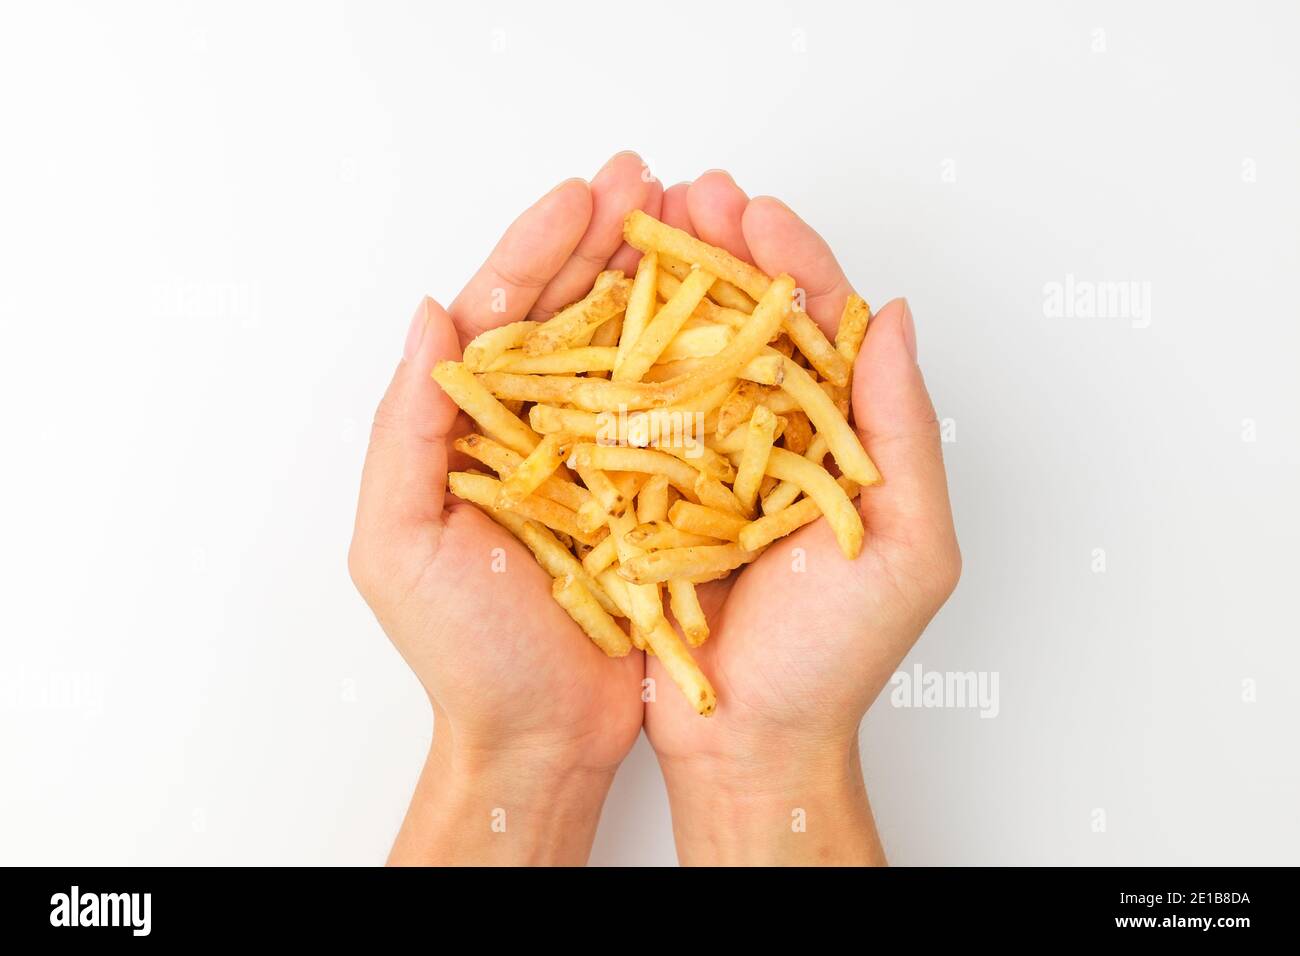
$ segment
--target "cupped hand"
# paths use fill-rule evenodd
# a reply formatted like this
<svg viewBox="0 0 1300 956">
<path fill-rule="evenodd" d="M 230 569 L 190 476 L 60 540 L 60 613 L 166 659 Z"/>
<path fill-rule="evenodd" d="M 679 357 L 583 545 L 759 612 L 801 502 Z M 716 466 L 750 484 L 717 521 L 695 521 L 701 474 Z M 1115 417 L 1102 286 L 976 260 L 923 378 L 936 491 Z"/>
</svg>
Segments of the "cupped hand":
<svg viewBox="0 0 1300 956">
<path fill-rule="evenodd" d="M 856 734 L 863 714 L 955 586 L 960 572 L 960 557 L 949 504 L 937 419 L 917 364 L 915 331 L 907 302 L 894 299 L 873 316 L 854 370 L 852 401 L 858 435 L 884 477 L 883 484 L 862 490 L 858 502 L 867 534 L 861 554 L 851 562 L 844 558 L 824 518 L 775 543 L 736 577 L 701 587 L 701 601 L 711 624 L 712 636 L 693 653 L 717 690 L 718 706 L 712 718 L 702 721 L 676 693 L 656 660 L 647 661 L 647 676 L 656 679 L 655 701 L 646 706 L 646 729 L 668 779 L 682 854 L 685 829 L 697 829 L 690 807 L 709 787 L 755 802 L 768 793 L 781 805 L 812 801 L 819 780 L 861 789 Z M 825 242 L 785 205 L 771 198 L 749 199 L 726 173 L 714 172 L 664 193 L 663 219 L 758 266 L 770 275 L 789 272 L 804 292 L 807 311 L 831 337 L 852 287 Z M 772 824 L 790 830 L 788 811 Z M 735 812 L 713 806 L 714 819 Z"/>
<path fill-rule="evenodd" d="M 643 654 L 636 651 L 620 660 L 606 658 L 551 598 L 551 580 L 518 540 L 477 508 L 444 492 L 448 468 L 474 467 L 453 449 L 454 437 L 468 430 L 468 421 L 429 376 L 436 361 L 461 358 L 462 346 L 485 329 L 526 318 L 544 318 L 586 293 L 601 269 L 635 267 L 636 254 L 622 243 L 622 220 L 633 207 L 658 215 L 662 189 L 633 153 L 613 157 L 589 184 L 577 179 L 563 182 L 519 217 L 472 279 L 446 310 L 429 298 L 420 303 L 410 328 L 404 355 L 377 412 L 365 464 L 349 564 L 355 582 L 388 635 L 426 689 L 435 715 L 435 745 L 453 749 L 459 765 L 508 762 L 513 777 L 546 778 L 575 769 L 611 774 L 638 736 L 642 725 Z"/>
</svg>

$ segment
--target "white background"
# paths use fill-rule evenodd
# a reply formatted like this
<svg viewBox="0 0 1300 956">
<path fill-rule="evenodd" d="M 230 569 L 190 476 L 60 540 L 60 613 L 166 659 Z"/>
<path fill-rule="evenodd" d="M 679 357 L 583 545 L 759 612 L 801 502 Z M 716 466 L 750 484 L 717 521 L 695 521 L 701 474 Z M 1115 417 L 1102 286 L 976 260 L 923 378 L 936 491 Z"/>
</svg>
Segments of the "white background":
<svg viewBox="0 0 1300 956">
<path fill-rule="evenodd" d="M 894 863 L 1300 863 L 1300 629 L 1297 624 L 1300 200 L 1300 24 L 1293 4 L 1087 4 L 599 4 L 570 8 L 521 2 L 486 4 L 7 4 L 0 25 L 0 379 L 5 464 L 0 512 L 0 863 L 376 863 L 385 857 L 431 736 L 427 703 L 347 579 L 345 556 L 368 424 L 422 293 L 449 301 L 514 214 L 564 177 L 592 174 L 617 149 L 637 148 L 667 185 L 724 166 L 748 192 L 779 194 L 824 233 L 869 301 L 910 297 L 929 386 L 956 439 L 945 446 L 966 570 L 961 586 L 904 666 L 999 674 L 1000 715 L 874 706 L 862 731 L 868 787 Z M 663 782 L 643 738 L 617 777 L 592 862 L 662 864 L 674 862 Z M 1048 317 L 1044 287 L 1066 279 L 1150 283 L 1151 319 Z"/>
</svg>

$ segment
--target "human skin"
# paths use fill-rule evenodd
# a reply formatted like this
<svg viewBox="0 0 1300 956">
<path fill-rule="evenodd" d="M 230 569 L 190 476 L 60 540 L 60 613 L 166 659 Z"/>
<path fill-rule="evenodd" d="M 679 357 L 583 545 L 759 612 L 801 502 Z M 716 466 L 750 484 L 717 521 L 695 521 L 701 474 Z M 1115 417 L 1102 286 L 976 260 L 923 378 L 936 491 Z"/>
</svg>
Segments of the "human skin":
<svg viewBox="0 0 1300 956">
<path fill-rule="evenodd" d="M 873 318 L 855 373 L 854 407 L 861 436 L 887 481 L 861 496 L 868 541 L 857 561 L 845 562 L 823 520 L 778 543 L 734 579 L 701 589 L 714 634 L 695 654 L 719 691 L 719 708 L 709 720 L 695 715 L 654 661 L 635 651 L 619 661 L 606 658 L 550 598 L 550 580 L 520 543 L 475 507 L 445 493 L 446 471 L 468 466 L 450 445 L 469 426 L 428 374 L 439 359 L 459 359 L 463 346 L 482 330 L 524 318 L 544 318 L 585 293 L 601 268 L 633 270 L 639 255 L 621 242 L 622 218 L 636 207 L 751 260 L 771 274 L 788 270 L 806 291 L 808 311 L 830 334 L 850 289 L 824 242 L 779 201 L 747 198 L 726 174 L 714 172 L 665 192 L 634 153 L 621 153 L 590 181 L 566 180 L 519 217 L 475 276 L 446 310 L 425 298 L 412 321 L 403 356 L 374 420 L 349 561 L 353 580 L 429 695 L 436 725 L 433 743 L 389 863 L 580 863 L 586 860 L 612 776 L 644 725 L 668 784 L 679 856 L 683 863 L 883 862 L 858 764 L 857 727 L 866 708 L 955 584 L 960 562 L 950 516 L 935 418 L 915 361 L 915 335 L 905 302 L 892 302 Z M 653 679 L 653 701 L 642 703 L 645 677 Z M 793 571 L 794 548 L 801 548 L 805 571 Z"/>
</svg>

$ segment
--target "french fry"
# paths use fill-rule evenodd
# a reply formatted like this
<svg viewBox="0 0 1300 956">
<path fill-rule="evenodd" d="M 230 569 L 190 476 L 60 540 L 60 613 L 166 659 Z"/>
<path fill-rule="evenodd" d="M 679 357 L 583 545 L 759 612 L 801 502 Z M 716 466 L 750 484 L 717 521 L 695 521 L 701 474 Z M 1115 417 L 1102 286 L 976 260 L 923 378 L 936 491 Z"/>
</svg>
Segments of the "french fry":
<svg viewBox="0 0 1300 956">
<path fill-rule="evenodd" d="M 497 472 L 502 479 L 508 479 L 524 460 L 523 456 L 480 434 L 472 433 L 455 439 L 454 446 L 457 450 L 485 464 Z M 554 475 L 542 483 L 535 491 L 538 495 L 556 502 L 571 510 L 578 511 L 591 499 L 591 494 L 586 488 Z"/>
<path fill-rule="evenodd" d="M 723 543 L 721 539 L 682 531 L 666 521 L 657 521 L 649 524 L 640 524 L 626 534 L 629 541 L 646 551 L 676 548 L 714 545 Z M 591 552 L 593 554 L 605 546 L 606 542 L 614 539 L 612 534 Z"/>
<path fill-rule="evenodd" d="M 686 578 L 672 578 L 667 583 L 671 611 L 679 624 L 688 644 L 692 647 L 699 647 L 709 637 L 709 627 L 693 583 Z"/>
<path fill-rule="evenodd" d="M 527 497 L 511 510 L 523 517 L 537 521 L 558 533 L 562 533 L 586 544 L 596 545 L 605 535 L 602 530 L 592 533 L 583 532 L 578 526 L 575 513 L 557 503 L 534 494 Z M 449 488 L 454 495 L 478 505 L 485 510 L 494 511 L 496 498 L 502 483 L 493 477 L 468 472 L 451 472 L 448 476 Z"/>
<path fill-rule="evenodd" d="M 715 280 L 712 274 L 696 269 L 690 273 L 673 296 L 644 328 L 613 375 L 615 381 L 637 382 L 656 361 L 679 331 Z"/>
<path fill-rule="evenodd" d="M 782 444 L 785 449 L 795 454 L 801 455 L 805 454 L 812 440 L 813 430 L 806 413 L 800 410 L 796 410 L 783 416 L 786 420 L 786 425 L 783 431 Z"/>
<path fill-rule="evenodd" d="M 443 360 L 435 364 L 432 376 L 442 389 L 466 414 L 480 425 L 488 436 L 521 455 L 526 455 L 540 442 L 540 437 L 518 418 L 506 409 L 461 363 Z"/>
<path fill-rule="evenodd" d="M 712 686 L 689 653 L 681 640 L 668 622 L 661 615 L 655 627 L 645 632 L 644 637 L 649 647 L 659 659 L 673 680 L 700 716 L 710 716 L 716 708 L 716 694 Z"/>
<path fill-rule="evenodd" d="M 624 320 L 619 340 L 615 371 L 620 370 L 633 346 L 653 316 L 656 304 L 657 278 L 659 273 L 657 252 L 650 252 L 642 255 L 628 299 Z"/>
<path fill-rule="evenodd" d="M 660 473 L 649 477 L 638 494 L 636 506 L 637 521 L 642 524 L 667 519 L 669 503 L 668 498 L 669 483 L 667 478 Z"/>
<path fill-rule="evenodd" d="M 748 312 L 720 305 L 706 297 L 696 308 L 692 318 L 724 325 L 736 330 L 745 324 L 752 309 L 752 303 Z M 658 276 L 658 290 L 660 295 L 666 302 L 677 291 L 681 281 L 677 276 L 665 269 L 661 269 Z M 681 263 L 683 275 L 691 268 L 685 263 Z M 718 288 L 716 281 L 714 288 Z"/>
<path fill-rule="evenodd" d="M 731 512 L 715 510 L 689 501 L 678 501 L 669 510 L 669 520 L 674 527 L 681 531 L 734 542 L 738 541 L 740 532 L 748 522 L 746 518 Z"/>
<path fill-rule="evenodd" d="M 662 600 L 657 583 L 635 583 L 629 581 L 627 589 L 630 618 L 643 635 L 654 630 L 663 619 Z M 615 538 L 619 557 L 618 575 L 626 580 L 621 568 L 627 561 L 635 560 L 643 555 L 642 549 L 627 539 L 627 534 L 634 526 L 634 519 L 629 513 L 610 519 L 610 535 Z"/>
<path fill-rule="evenodd" d="M 560 311 L 529 334 L 523 344 L 524 351 L 533 356 L 548 354 L 587 340 L 596 327 L 612 318 L 625 309 L 631 284 L 619 271 L 606 271 L 599 275 L 591 292 L 584 298 Z"/>
<path fill-rule="evenodd" d="M 735 337 L 731 329 L 723 325 L 710 323 L 691 327 L 683 327 L 671 340 L 657 359 L 658 364 L 693 358 L 707 358 L 717 354 Z"/>
<path fill-rule="evenodd" d="M 809 498 L 813 499 L 834 530 L 837 541 L 846 558 L 853 560 L 861 551 L 864 533 L 861 517 L 857 509 L 834 479 L 825 469 L 803 457 L 779 448 L 771 448 L 766 471 L 777 479 L 793 481 Z"/>
<path fill-rule="evenodd" d="M 532 321 L 519 321 L 482 332 L 464 348 L 463 363 L 468 370 L 475 373 L 485 371 L 501 355 L 510 350 L 520 348 L 528 336 L 539 327 L 540 323 Z"/>
<path fill-rule="evenodd" d="M 655 449 L 597 445 L 592 443 L 579 443 L 573 447 L 571 458 L 573 464 L 580 472 L 584 469 L 592 469 L 630 471 L 664 475 L 685 497 L 696 501 L 695 484 L 696 478 L 700 473 L 684 461 L 666 453 Z"/>
<path fill-rule="evenodd" d="M 723 307 L 747 314 L 754 311 L 754 300 L 724 278 L 720 278 L 708 293 L 708 297 Z M 671 255 L 663 255 L 658 257 L 660 267 L 678 281 L 684 281 L 691 268 L 699 268 L 699 264 Z M 725 255 L 729 254 L 720 250 L 714 250 Z"/>
<path fill-rule="evenodd" d="M 867 454 L 854 430 L 840 414 L 829 395 L 803 369 L 790 359 L 783 357 L 785 373 L 781 388 L 792 396 L 806 414 L 817 431 L 825 436 L 831 453 L 843 474 L 862 486 L 876 485 L 881 481 L 881 475 Z"/>
<path fill-rule="evenodd" d="M 588 383 L 589 379 L 577 376 L 539 376 L 501 372 L 482 372 L 475 376 L 488 392 L 502 401 L 536 402 L 558 405 L 568 401 L 567 397 L 576 386 Z"/>
<path fill-rule="evenodd" d="M 721 545 L 659 550 L 645 553 L 620 562 L 618 574 L 634 586 L 655 584 L 675 578 L 688 578 L 732 570 L 754 559 L 758 553 L 746 550 L 738 544 Z"/>
<path fill-rule="evenodd" d="M 835 337 L 835 347 L 851 369 L 859 352 L 867 330 L 871 315 L 870 307 L 858 294 L 850 294 L 843 309 Z"/>
<path fill-rule="evenodd" d="M 562 433 L 553 433 L 545 436 L 502 483 L 494 507 L 503 510 L 513 510 L 555 473 L 569 453 L 574 441 L 572 437 Z"/>
<path fill-rule="evenodd" d="M 587 345 L 555 351 L 540 355 L 531 355 L 521 350 L 506 351 L 495 359 L 488 370 L 521 374 L 562 375 L 584 372 L 613 370 L 618 348 Z"/>
<path fill-rule="evenodd" d="M 611 615 L 600 606 L 586 586 L 574 575 L 554 578 L 552 593 L 554 598 L 602 651 L 609 657 L 621 657 L 630 652 L 632 646 L 629 638 L 617 624 Z"/>
<path fill-rule="evenodd" d="M 717 432 L 718 438 L 724 438 L 735 428 L 750 420 L 751 415 L 756 405 L 760 404 L 767 391 L 765 387 L 748 380 L 741 380 L 733 389 L 719 409 Z"/>
<path fill-rule="evenodd" d="M 753 515 L 761 480 L 766 472 L 767 461 L 772 450 L 776 427 L 776 417 L 765 406 L 759 405 L 754 409 L 746 429 L 746 439 L 732 489 L 733 494 L 748 515 Z"/>
<path fill-rule="evenodd" d="M 726 513 L 730 513 L 742 516 L 747 516 L 745 509 L 732 491 L 725 486 L 722 482 L 703 473 L 699 473 L 695 480 L 693 488 L 696 497 L 703 506 Z"/>
<path fill-rule="evenodd" d="M 781 510 L 792 504 L 802 491 L 795 482 L 781 481 L 765 495 L 762 495 L 762 509 L 765 514 L 771 514 Z M 819 432 L 813 436 L 803 457 L 820 466 L 829 450 L 824 437 Z M 767 478 L 774 480 L 770 474 Z"/>
<path fill-rule="evenodd" d="M 813 319 L 804 312 L 792 310 L 785 320 L 784 328 L 795 345 L 821 376 L 840 388 L 848 384 L 849 364 L 830 342 Z"/>
<path fill-rule="evenodd" d="M 541 567 L 553 577 L 571 575 L 581 582 L 607 613 L 614 614 L 619 613 L 619 606 L 613 601 L 604 588 L 586 571 L 578 560 L 552 531 L 535 521 L 524 519 L 510 511 L 497 511 L 494 515 L 530 549 Z"/>
<path fill-rule="evenodd" d="M 659 251 L 661 266 L 676 274 L 678 263 L 684 263 L 708 271 L 722 280 L 734 286 L 753 300 L 761 298 L 771 280 L 758 269 L 723 250 L 702 241 L 685 232 L 658 221 L 638 210 L 633 210 L 624 220 L 624 238 L 630 245 L 643 251 Z"/>
<path fill-rule="evenodd" d="M 774 541 L 821 517 L 822 513 L 816 499 L 804 498 L 785 508 L 757 519 L 741 531 L 740 542 L 742 547 L 757 551 L 764 548 Z M 841 477 L 835 481 L 851 501 L 858 493 L 858 486 L 847 478 Z"/>
</svg>

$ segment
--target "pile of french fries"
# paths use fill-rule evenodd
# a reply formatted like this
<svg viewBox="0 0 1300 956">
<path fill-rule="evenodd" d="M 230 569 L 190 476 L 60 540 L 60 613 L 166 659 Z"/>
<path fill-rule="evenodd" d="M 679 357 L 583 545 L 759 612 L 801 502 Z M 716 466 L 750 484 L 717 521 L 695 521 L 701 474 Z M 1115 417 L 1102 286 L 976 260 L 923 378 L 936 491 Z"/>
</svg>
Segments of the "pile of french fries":
<svg viewBox="0 0 1300 956">
<path fill-rule="evenodd" d="M 871 314 L 865 301 L 850 295 L 832 343 L 801 307 L 802 298 L 789 274 L 770 278 L 752 265 L 636 210 L 624 222 L 625 241 L 643 253 L 633 279 L 617 271 L 601 272 L 589 294 L 543 322 L 519 321 L 484 332 L 465 347 L 463 362 L 438 362 L 432 377 L 479 428 L 455 442 L 455 449 L 487 467 L 450 473 L 450 493 L 479 507 L 523 542 L 553 579 L 553 596 L 598 647 L 612 658 L 626 655 L 634 647 L 656 655 L 698 714 L 710 715 L 716 707 L 716 692 L 689 652 L 709 638 L 709 627 L 696 592 L 697 585 L 724 577 L 752 561 L 772 542 L 825 515 L 846 558 L 859 554 L 865 531 L 854 500 L 860 489 L 882 481 L 849 422 L 852 369 Z"/>
</svg>

